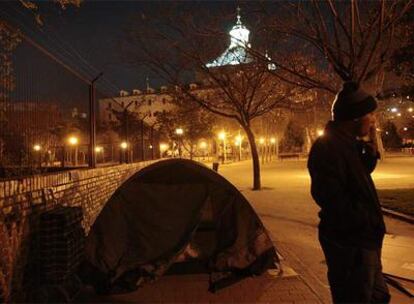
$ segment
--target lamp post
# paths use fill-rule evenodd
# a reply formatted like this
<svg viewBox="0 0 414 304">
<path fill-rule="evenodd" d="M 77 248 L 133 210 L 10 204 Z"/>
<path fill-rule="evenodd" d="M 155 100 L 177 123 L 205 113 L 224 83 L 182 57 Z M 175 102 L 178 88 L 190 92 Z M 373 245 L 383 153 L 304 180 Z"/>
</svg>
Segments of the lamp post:
<svg viewBox="0 0 414 304">
<path fill-rule="evenodd" d="M 270 155 L 271 153 L 270 159 L 272 162 L 272 156 L 275 155 L 276 155 L 276 139 L 275 137 L 271 137 L 270 139 L 271 147 L 271 151 Z"/>
<path fill-rule="evenodd" d="M 262 159 L 262 164 L 264 164 L 264 150 L 265 138 L 261 137 L 260 136 L 259 141 L 260 147 Z"/>
<path fill-rule="evenodd" d="M 39 167 L 41 167 L 41 152 L 40 152 L 42 148 L 41 147 L 39 144 L 35 144 L 33 147 L 33 149 L 35 152 L 35 153 L 37 156 L 39 164 Z"/>
<path fill-rule="evenodd" d="M 96 163 L 98 163 L 98 155 L 101 154 L 102 156 L 102 162 L 104 162 L 104 154 L 103 147 L 99 146 L 96 146 L 95 149 L 96 159 Z"/>
<path fill-rule="evenodd" d="M 79 139 L 75 136 L 70 136 L 68 139 L 68 144 L 75 148 L 74 153 L 74 165 L 77 166 L 78 162 L 78 147 Z"/>
<path fill-rule="evenodd" d="M 223 148 L 222 155 L 223 153 L 222 162 L 224 164 L 226 160 L 226 134 L 224 130 L 220 132 L 218 137 L 219 137 L 220 141 L 221 139 L 223 144 Z"/>
<path fill-rule="evenodd" d="M 177 128 L 175 131 L 175 132 L 178 137 L 178 148 L 179 158 L 181 158 L 181 137 L 183 136 L 184 132 L 185 131 L 181 128 Z"/>
<path fill-rule="evenodd" d="M 122 152 L 121 153 L 122 157 L 121 158 L 121 163 L 122 163 L 124 159 L 126 163 L 127 161 L 128 163 L 126 154 L 127 152 L 128 146 L 129 146 L 127 142 L 126 141 L 122 141 L 124 142 L 121 142 L 120 147 Z"/>
<path fill-rule="evenodd" d="M 238 147 L 239 153 L 238 152 L 239 156 L 238 154 L 239 161 L 241 161 L 242 155 L 242 149 L 241 151 L 243 137 L 242 137 L 239 132 L 239 135 L 236 136 L 235 142 Z"/>
<path fill-rule="evenodd" d="M 200 142 L 199 146 L 202 151 L 203 151 L 203 160 L 205 160 L 207 146 L 208 146 L 206 142 L 205 141 L 201 141 L 203 142 Z"/>
<path fill-rule="evenodd" d="M 95 153 L 96 137 L 96 122 L 95 99 L 95 83 L 103 74 L 103 72 L 102 72 L 96 76 L 90 83 L 89 88 L 89 121 L 90 127 L 89 156 L 89 167 L 93 168 L 96 167 L 96 157 Z"/>
</svg>

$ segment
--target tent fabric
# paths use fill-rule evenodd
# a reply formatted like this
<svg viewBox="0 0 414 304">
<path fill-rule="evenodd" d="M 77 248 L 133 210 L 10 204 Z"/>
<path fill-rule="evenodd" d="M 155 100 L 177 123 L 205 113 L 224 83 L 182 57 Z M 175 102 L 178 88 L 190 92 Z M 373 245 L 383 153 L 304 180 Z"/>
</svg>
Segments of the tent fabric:
<svg viewBox="0 0 414 304">
<path fill-rule="evenodd" d="M 276 251 L 262 223 L 248 202 L 236 188 L 220 175 L 201 164 L 188 160 L 174 159 L 157 162 L 138 172 L 121 185 L 109 200 L 94 223 L 86 240 L 86 255 L 88 263 L 105 278 L 106 289 L 110 289 L 132 274 L 134 285 L 143 278 L 156 278 L 164 274 L 172 264 L 194 259 L 202 260 L 211 272 L 241 272 L 251 274 L 259 274 L 278 262 Z"/>
</svg>

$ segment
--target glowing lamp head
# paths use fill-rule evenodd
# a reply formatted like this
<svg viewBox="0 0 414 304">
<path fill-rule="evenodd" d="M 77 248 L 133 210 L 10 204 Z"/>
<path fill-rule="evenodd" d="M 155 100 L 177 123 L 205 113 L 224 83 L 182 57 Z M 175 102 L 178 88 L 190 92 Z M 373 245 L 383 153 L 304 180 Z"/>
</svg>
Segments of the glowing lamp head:
<svg viewBox="0 0 414 304">
<path fill-rule="evenodd" d="M 271 144 L 275 144 L 276 142 L 276 138 L 272 137 L 271 139 L 270 137 L 270 142 Z"/>
<path fill-rule="evenodd" d="M 70 136 L 68 140 L 69 144 L 73 145 L 77 145 L 79 141 L 77 137 L 73 136 Z"/>
<path fill-rule="evenodd" d="M 33 147 L 33 150 L 36 151 L 40 151 L 41 150 L 41 146 L 39 144 L 35 144 Z"/>
<path fill-rule="evenodd" d="M 207 143 L 203 141 L 201 143 L 200 141 L 199 147 L 202 149 L 206 149 L 207 147 Z"/>
<path fill-rule="evenodd" d="M 317 132 L 317 134 L 319 137 L 324 135 L 324 130 L 320 129 L 318 129 Z"/>
<path fill-rule="evenodd" d="M 183 135 L 184 132 L 182 128 L 177 128 L 175 131 L 176 134 L 179 135 Z"/>
<path fill-rule="evenodd" d="M 163 152 L 167 150 L 168 149 L 168 145 L 164 143 L 161 143 L 159 146 L 161 152 Z"/>
<path fill-rule="evenodd" d="M 95 147 L 95 152 L 98 153 L 102 152 L 103 150 L 103 148 L 99 146 Z"/>
<path fill-rule="evenodd" d="M 128 143 L 124 141 L 124 142 L 121 143 L 120 146 L 122 149 L 127 149 L 128 145 Z"/>
<path fill-rule="evenodd" d="M 226 133 L 223 131 L 219 133 L 218 136 L 220 140 L 225 140 L 226 136 Z"/>
<path fill-rule="evenodd" d="M 259 140 L 259 142 L 262 146 L 265 142 L 265 138 L 261 137 Z"/>
</svg>

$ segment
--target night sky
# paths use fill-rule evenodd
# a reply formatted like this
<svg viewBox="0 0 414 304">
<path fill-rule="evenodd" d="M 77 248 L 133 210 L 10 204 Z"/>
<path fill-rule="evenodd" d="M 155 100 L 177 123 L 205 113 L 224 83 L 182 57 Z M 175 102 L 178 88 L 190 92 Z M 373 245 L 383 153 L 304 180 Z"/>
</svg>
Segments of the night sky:
<svg viewBox="0 0 414 304">
<path fill-rule="evenodd" d="M 57 4 L 45 1 L 39 2 L 39 11 L 44 24 L 40 26 L 36 24 L 34 14 L 16 1 L 0 2 L 0 16 L 4 18 L 21 29 L 24 33 L 66 64 L 87 78 L 92 79 L 100 72 L 104 72 L 104 79 L 98 81 L 96 85 L 99 91 L 108 95 L 116 95 L 120 89 L 131 90 L 135 88 L 142 89 L 146 87 L 146 77 L 149 76 L 151 86 L 157 88 L 164 83 L 142 68 L 135 68 L 128 65 L 119 47 L 125 36 L 125 30 L 131 22 L 131 18 L 135 18 L 143 12 L 156 13 L 158 7 L 166 4 L 162 2 L 124 1 L 92 1 L 84 0 L 79 8 L 71 6 L 62 11 Z M 87 97 L 87 84 L 75 77 L 42 53 L 26 43 L 22 43 L 14 55 L 18 89 L 13 93 L 16 99 L 28 99 L 34 96 L 38 99 L 52 100 L 58 98 L 60 103 L 82 105 Z M 201 2 L 205 9 L 212 10 L 228 6 L 229 14 L 233 11 L 236 4 L 232 2 Z M 62 90 L 66 92 L 65 96 L 61 96 Z"/>
</svg>

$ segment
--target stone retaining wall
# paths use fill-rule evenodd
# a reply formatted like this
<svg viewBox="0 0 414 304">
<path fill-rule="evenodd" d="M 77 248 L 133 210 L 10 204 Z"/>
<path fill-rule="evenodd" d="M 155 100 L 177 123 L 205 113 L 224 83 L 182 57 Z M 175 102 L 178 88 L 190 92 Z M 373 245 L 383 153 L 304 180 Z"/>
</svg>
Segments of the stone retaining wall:
<svg viewBox="0 0 414 304">
<path fill-rule="evenodd" d="M 21 298 L 20 294 L 24 287 L 24 270 L 27 264 L 28 248 L 30 244 L 30 237 L 33 232 L 33 222 L 40 213 L 54 208 L 58 206 L 81 206 L 83 210 L 83 227 L 87 235 L 90 228 L 106 202 L 119 186 L 134 173 L 153 162 L 153 161 L 91 169 L 80 169 L 51 174 L 34 176 L 13 180 L 0 181 L 0 303 Z"/>
</svg>

